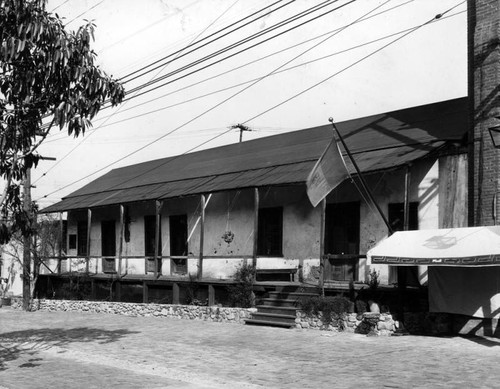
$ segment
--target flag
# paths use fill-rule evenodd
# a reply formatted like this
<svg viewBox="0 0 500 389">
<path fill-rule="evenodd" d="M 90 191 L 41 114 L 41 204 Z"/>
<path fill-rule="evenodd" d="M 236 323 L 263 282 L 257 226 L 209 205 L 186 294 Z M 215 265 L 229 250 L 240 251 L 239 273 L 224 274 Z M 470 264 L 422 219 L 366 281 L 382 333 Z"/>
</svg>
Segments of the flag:
<svg viewBox="0 0 500 389">
<path fill-rule="evenodd" d="M 330 192 L 347 178 L 349 177 L 347 169 L 339 148 L 334 138 L 331 141 L 309 174 L 306 184 L 307 186 L 307 194 L 313 206 L 316 207 Z"/>
</svg>

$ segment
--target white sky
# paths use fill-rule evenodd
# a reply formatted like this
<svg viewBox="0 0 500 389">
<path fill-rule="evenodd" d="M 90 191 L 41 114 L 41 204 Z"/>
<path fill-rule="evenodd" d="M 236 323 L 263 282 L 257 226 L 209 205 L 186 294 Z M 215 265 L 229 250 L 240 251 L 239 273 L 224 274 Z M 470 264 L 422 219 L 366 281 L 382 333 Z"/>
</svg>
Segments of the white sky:
<svg viewBox="0 0 500 389">
<path fill-rule="evenodd" d="M 40 150 L 42 155 L 57 158 L 56 162 L 43 160 L 33 172 L 33 197 L 44 208 L 115 167 L 183 153 L 225 131 L 232 125 L 243 122 L 255 131 L 244 133 L 245 140 L 326 124 L 331 115 L 338 121 L 465 96 L 467 87 L 466 26 L 466 3 L 456 0 L 394 0 L 390 1 L 358 0 L 334 12 L 229 59 L 125 103 L 118 108 L 103 110 L 94 121 L 94 130 L 75 140 L 55 130 Z M 254 0 L 49 0 L 47 8 L 66 18 L 69 28 L 76 29 L 86 18 L 97 23 L 95 47 L 101 68 L 116 77 L 122 77 L 184 47 L 196 39 L 201 39 L 276 1 Z M 321 2 L 309 0 L 298 0 L 267 16 L 201 49 L 186 55 L 161 68 L 125 85 L 127 90 L 178 69 Z M 344 71 L 350 65 L 396 38 L 389 38 L 335 55 L 331 54 L 422 24 L 457 4 L 461 4 L 448 15 L 459 14 L 426 26 Z M 371 19 L 350 26 L 288 64 L 294 58 L 322 40 L 318 38 L 264 59 L 259 59 L 352 23 L 379 5 L 384 5 L 373 13 L 398 7 Z M 230 97 L 252 83 L 245 84 L 216 93 L 212 93 L 266 75 L 285 65 L 282 69 L 302 65 L 264 79 L 234 97 Z M 202 148 L 237 142 L 239 135 L 236 130 L 207 143 Z M 175 132 L 112 166 L 104 167 L 173 130 Z M 265 114 L 267 110 L 329 77 L 328 81 Z M 306 20 L 327 10 L 346 4 L 348 0 L 341 0 L 321 11 L 301 19 Z M 256 62 L 208 81 L 200 82 L 252 61 Z M 61 188 L 100 169 L 104 170 L 67 188 Z M 235 49 L 189 70 L 193 70 L 237 51 Z M 185 71 L 163 80 L 170 81 L 189 72 Z M 257 42 L 275 34 L 283 28 L 253 41 Z M 330 57 L 313 62 L 305 63 L 326 56 Z M 178 90 L 195 83 L 193 87 Z"/>
</svg>

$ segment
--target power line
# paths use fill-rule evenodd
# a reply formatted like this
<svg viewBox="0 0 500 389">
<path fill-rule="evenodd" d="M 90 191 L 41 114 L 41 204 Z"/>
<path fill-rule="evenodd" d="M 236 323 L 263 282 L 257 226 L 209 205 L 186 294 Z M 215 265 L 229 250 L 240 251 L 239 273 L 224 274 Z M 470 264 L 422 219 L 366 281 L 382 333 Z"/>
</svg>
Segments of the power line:
<svg viewBox="0 0 500 389">
<path fill-rule="evenodd" d="M 107 127 L 156 113 L 203 98 L 241 86 L 250 83 L 259 79 L 259 77 L 244 81 L 224 88 L 223 88 L 179 102 L 135 115 L 127 118 L 121 119 L 111 123 L 100 125 L 99 128 Z M 342 54 L 346 52 L 366 46 L 412 30 L 418 26 L 414 26 L 373 40 L 354 46 L 308 61 L 280 70 L 269 76 L 273 76 L 304 66 L 329 58 L 336 55 Z M 121 112 L 121 113 L 138 107 L 159 99 L 166 96 L 163 96 L 156 98 L 129 108 Z M 440 18 L 436 22 L 450 18 L 466 12 L 467 11 L 461 11 L 454 14 Z M 62 138 L 45 142 L 48 143 L 62 139 Z"/>
<path fill-rule="evenodd" d="M 126 96 L 127 95 L 134 93 L 134 95 L 128 98 L 123 100 L 122 103 L 124 103 L 130 99 L 136 97 L 138 91 L 139 91 L 149 84 L 154 81 L 155 77 L 153 77 L 146 83 L 138 86 L 126 92 Z M 183 50 L 190 47 L 196 39 L 196 37 L 193 41 L 181 50 L 175 52 L 174 54 L 178 54 L 177 57 L 163 65 L 163 67 L 167 66 L 167 65 L 175 60 L 181 56 Z M 270 5 L 263 8 L 256 13 L 258 13 L 284 0 L 278 0 L 278 1 Z M 270 12 L 273 12 L 285 6 L 290 4 L 296 0 L 292 0 L 284 5 Z M 101 111 L 111 107 L 111 105 L 108 105 L 101 108 Z M 264 15 L 259 16 L 256 20 L 257 20 L 269 14 L 268 12 Z M 103 103 L 105 104 L 109 103 L 109 99 Z M 333 1 L 331 0 L 327 0 L 326 2 Z M 156 66 L 155 70 L 159 68 Z M 163 75 L 161 79 L 165 78 Z M 42 128 L 46 128 L 43 125 Z M 201 35 L 199 33 L 198 37 Z M 337 0 L 332 0 L 335 1 L 339 1 Z M 147 67 L 151 65 L 147 65 Z M 246 18 L 242 19 L 243 20 Z"/>
<path fill-rule="evenodd" d="M 305 93 L 343 72 L 351 68 L 379 52 L 416 31 L 423 27 L 428 25 L 438 20 L 451 11 L 465 2 L 464 0 L 444 12 L 437 15 L 428 21 L 412 29 L 403 35 L 393 40 L 387 44 L 345 67 L 319 82 L 309 87 L 278 104 L 244 121 L 243 123 L 247 123 L 267 113 Z M 62 187 L 42 197 L 42 199 L 83 180 L 113 165 L 156 142 L 152 142 L 131 153 L 96 171 Z M 177 156 L 170 159 L 163 164 L 151 170 L 153 170 L 181 156 L 191 152 L 226 134 L 233 130 L 229 129 Z M 219 106 L 229 99 L 227 99 L 187 122 L 182 127 L 213 109 Z M 159 140 L 163 138 L 169 134 L 156 139 Z M 122 185 L 128 181 L 128 180 L 119 184 L 118 185 Z M 109 190 L 117 186 L 115 185 L 107 190 Z M 179 126 L 176 130 L 180 128 Z"/>
<path fill-rule="evenodd" d="M 44 177 L 53 169 L 66 158 L 78 147 L 86 141 L 95 131 L 91 133 L 74 147 L 54 164 L 33 183 L 34 184 Z M 202 31 L 196 36 L 193 40 L 197 39 L 209 28 L 220 18 L 232 8 L 239 0 L 234 1 L 227 9 L 214 20 Z M 120 111 L 118 109 L 114 114 L 109 116 L 104 122 L 105 123 Z M 169 64 L 165 64 L 164 67 L 153 77 L 155 77 Z"/>
<path fill-rule="evenodd" d="M 168 14 L 160 19 L 150 24 L 131 34 L 126 36 L 119 40 L 102 48 L 98 53 L 99 54 L 104 51 L 110 48 L 111 47 L 115 46 L 132 37 L 138 35 L 144 31 L 156 25 L 177 14 L 184 11 L 193 5 L 201 1 L 197 0 L 192 2 L 183 8 L 181 9 L 177 9 L 175 13 L 173 14 Z"/>
<path fill-rule="evenodd" d="M 202 58 L 180 68 L 154 80 L 154 81 L 140 85 L 140 88 L 148 87 L 165 79 L 209 60 L 228 51 L 238 47 L 259 37 L 300 19 L 339 0 L 328 1 L 318 6 L 312 7 L 280 22 L 266 29 L 241 40 Z M 330 13 L 336 10 L 336 8 L 333 9 L 290 28 L 236 52 L 216 61 L 195 70 L 168 82 L 164 83 L 133 96 L 135 98 L 158 89 L 179 80 L 215 65 L 278 37 L 304 25 L 325 16 Z M 130 92 L 135 91 L 138 87 L 131 90 Z M 133 97 L 126 99 L 126 101 Z"/>
<path fill-rule="evenodd" d="M 321 41 L 289 60 L 272 71 L 267 75 L 262 77 L 258 80 L 215 105 L 193 118 L 167 133 L 130 153 L 88 175 L 63 187 L 58 189 L 59 190 L 65 189 L 65 188 L 83 180 L 113 165 L 146 148 L 164 138 L 197 119 L 202 116 L 218 107 L 264 79 L 271 74 L 318 46 L 325 42 L 329 39 L 353 24 L 355 23 L 353 22 L 346 26 L 341 30 L 331 34 Z M 233 130 L 231 128 L 212 138 L 181 154 L 183 155 L 196 149 Z M 357 19 L 358 20 L 373 12 L 392 0 L 387 0 L 387 1 L 371 10 L 366 14 Z M 140 174 L 145 174 L 156 169 L 180 156 L 177 156 L 158 166 L 146 172 Z M 121 185 L 137 177 L 133 177 L 106 190 L 110 190 L 119 185 Z M 338 7 L 337 10 L 346 6 L 356 1 L 357 0 L 352 0 Z M 47 194 L 50 195 L 57 191 Z"/>
<path fill-rule="evenodd" d="M 138 73 L 150 67 L 158 64 L 163 61 L 176 55 L 191 47 L 204 41 L 224 31 L 232 26 L 236 25 L 245 20 L 285 0 L 278 0 L 270 5 L 263 8 L 225 27 L 194 43 L 190 44 L 182 49 L 161 58 L 155 61 L 120 78 L 121 82 L 129 82 L 150 72 L 163 65 L 160 65 L 143 73 L 136 75 Z M 212 43 L 231 33 L 232 33 L 270 14 L 271 13 L 288 5 L 296 0 L 292 0 L 287 3 L 274 10 L 262 15 L 255 19 L 238 27 L 227 33 L 203 45 L 185 53 L 181 56 L 177 57 L 176 60 Z M 135 76 L 129 80 L 123 81 L 123 80 L 132 76 Z"/>
<path fill-rule="evenodd" d="M 235 71 L 283 52 L 320 38 L 339 30 L 346 26 L 343 26 L 335 29 L 277 51 L 265 56 L 251 61 L 239 66 L 197 82 L 175 90 L 141 103 L 135 105 L 126 109 L 121 109 L 116 114 L 126 112 L 136 108 L 192 87 Z M 177 106 L 218 93 L 249 83 L 256 80 L 255 78 L 224 88 L 202 95 L 151 111 L 127 118 L 105 125 L 100 125 L 95 130 L 130 120 Z M 409 28 L 380 38 L 339 51 L 330 54 L 307 62 L 287 68 L 273 74 L 273 75 L 285 72 L 312 63 L 358 48 L 362 47 L 407 31 L 412 28 Z M 371 15 L 356 22 L 360 23 L 413 2 L 415 0 L 409 0 L 404 3 L 391 7 L 375 14 Z M 60 140 L 66 137 L 64 134 L 56 139 L 43 142 L 48 143 Z M 466 11 L 464 11 L 442 18 L 441 20 L 457 15 Z M 100 118 L 96 120 L 102 120 L 114 114 L 115 113 Z M 52 136 L 57 136 L 57 133 Z"/>
<path fill-rule="evenodd" d="M 74 21 L 90 11 L 98 6 L 104 2 L 106 0 L 101 0 L 100 2 L 88 9 L 76 17 L 72 19 L 68 22 L 65 24 L 67 25 L 71 24 Z"/>
<path fill-rule="evenodd" d="M 320 81 L 287 99 L 276 105 L 256 115 L 241 124 L 244 124 L 271 111 L 284 104 L 309 91 L 322 84 L 337 75 L 365 60 L 370 57 L 396 42 L 402 39 L 408 35 L 429 24 L 443 17 L 444 15 L 460 5 L 466 2 L 465 0 L 446 11 L 442 13 L 437 15 L 433 18 L 426 22 L 418 26 L 392 41 L 372 52 L 339 71 Z"/>
<path fill-rule="evenodd" d="M 159 137 L 145 145 L 122 157 L 90 174 L 83 177 L 47 195 L 50 195 L 60 190 L 64 189 L 93 175 L 108 168 L 109 167 L 133 155 L 157 142 L 182 128 L 201 117 L 217 108 L 236 96 L 242 93 L 264 79 L 269 75 L 283 67 L 309 51 L 323 43 L 340 32 L 340 31 L 331 34 L 320 42 L 309 48 L 277 68 L 272 71 L 267 75 L 262 77 L 258 80 L 211 107 L 179 126 L 167 133 Z M 335 9 L 340 9 L 356 1 L 357 0 L 351 0 L 346 3 L 339 6 Z M 378 6 L 368 13 L 370 13 L 379 8 L 382 7 L 383 4 Z M 222 135 L 219 135 L 208 140 L 207 143 L 212 140 Z M 392 0 L 387 0 L 384 4 L 385 4 Z M 233 130 L 230 130 L 223 132 L 226 133 Z M 200 147 L 204 144 L 196 146 Z M 344 28 L 345 30 L 349 25 Z"/>
<path fill-rule="evenodd" d="M 68 3 L 69 0 L 65 0 L 64 2 L 60 4 L 50 11 L 50 13 L 52 13 L 63 5 L 67 3 Z"/>
</svg>

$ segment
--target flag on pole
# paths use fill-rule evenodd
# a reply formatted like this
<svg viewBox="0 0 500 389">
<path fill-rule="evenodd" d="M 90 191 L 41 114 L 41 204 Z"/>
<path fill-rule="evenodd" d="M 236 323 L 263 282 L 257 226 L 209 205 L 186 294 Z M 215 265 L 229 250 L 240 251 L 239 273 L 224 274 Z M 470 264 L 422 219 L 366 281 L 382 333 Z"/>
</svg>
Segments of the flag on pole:
<svg viewBox="0 0 500 389">
<path fill-rule="evenodd" d="M 306 184 L 307 186 L 307 194 L 313 206 L 316 207 L 330 192 L 347 178 L 349 177 L 346 165 L 336 141 L 333 137 L 331 141 L 309 174 Z"/>
</svg>

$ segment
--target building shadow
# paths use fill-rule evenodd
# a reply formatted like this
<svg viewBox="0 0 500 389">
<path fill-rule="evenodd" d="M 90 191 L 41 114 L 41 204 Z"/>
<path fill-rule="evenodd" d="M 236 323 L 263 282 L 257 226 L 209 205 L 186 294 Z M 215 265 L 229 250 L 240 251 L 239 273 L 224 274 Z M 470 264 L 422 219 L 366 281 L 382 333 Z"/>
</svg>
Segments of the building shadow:
<svg viewBox="0 0 500 389">
<path fill-rule="evenodd" d="M 41 351 L 47 350 L 53 347 L 63 347 L 71 343 L 94 343 L 103 345 L 118 341 L 124 338 L 128 335 L 138 333 L 137 331 L 130 331 L 126 329 L 107 330 L 96 328 L 81 327 L 72 329 L 56 328 L 31 329 L 18 331 L 14 331 L 0 334 L 0 372 L 8 368 L 7 364 L 21 358 L 27 361 L 18 367 L 25 368 L 37 367 L 43 359 L 37 354 Z"/>
</svg>

